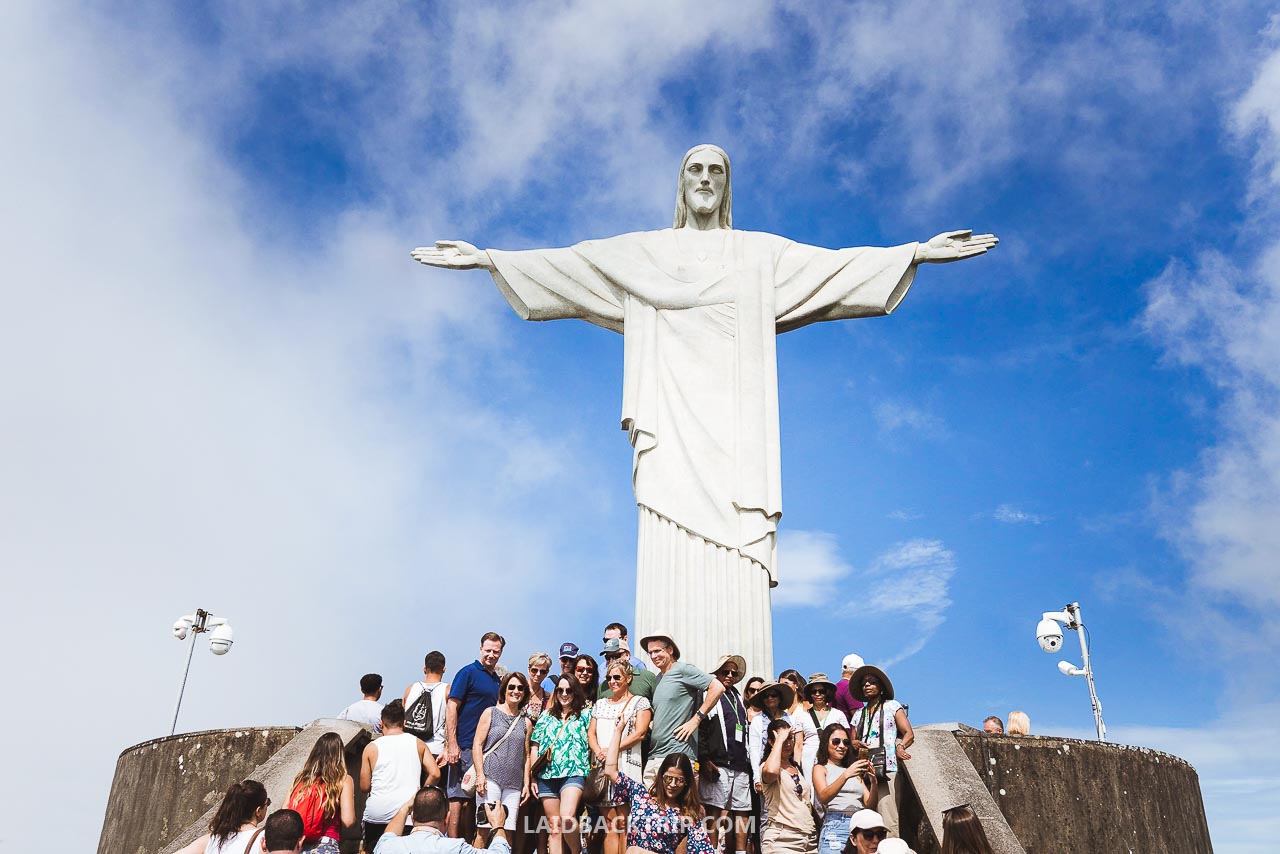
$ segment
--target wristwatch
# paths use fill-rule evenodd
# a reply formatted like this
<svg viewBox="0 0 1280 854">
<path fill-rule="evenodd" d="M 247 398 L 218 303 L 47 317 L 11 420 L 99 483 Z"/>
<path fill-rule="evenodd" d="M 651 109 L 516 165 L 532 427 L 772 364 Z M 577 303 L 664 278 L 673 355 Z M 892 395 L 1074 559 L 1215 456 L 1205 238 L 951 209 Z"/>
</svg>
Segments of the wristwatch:
<svg viewBox="0 0 1280 854">
<path fill-rule="evenodd" d="M 708 716 L 703 712 L 699 709 L 695 711 L 695 715 L 702 721 L 706 720 Z"/>
</svg>

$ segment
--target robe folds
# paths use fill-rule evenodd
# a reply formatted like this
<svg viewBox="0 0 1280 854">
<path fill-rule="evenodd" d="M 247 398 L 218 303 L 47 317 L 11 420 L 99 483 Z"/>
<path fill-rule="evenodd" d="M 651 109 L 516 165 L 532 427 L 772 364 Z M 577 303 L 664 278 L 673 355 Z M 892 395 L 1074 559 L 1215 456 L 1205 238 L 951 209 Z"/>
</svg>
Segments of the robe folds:
<svg viewBox="0 0 1280 854">
<path fill-rule="evenodd" d="M 771 234 L 733 230 L 691 235 L 687 229 L 666 229 L 587 241 L 568 248 L 489 252 L 495 284 L 520 317 L 530 320 L 579 319 L 624 334 L 624 372 L 621 423 L 633 447 L 633 487 L 642 514 L 640 554 L 644 563 L 645 509 L 693 536 L 695 550 L 704 550 L 698 539 L 747 559 L 768 574 L 764 591 L 778 583 L 775 554 L 777 525 L 782 514 L 776 334 L 822 321 L 886 315 L 896 308 L 913 281 L 916 245 L 832 250 L 801 244 Z M 637 580 L 644 586 L 643 564 Z"/>
</svg>

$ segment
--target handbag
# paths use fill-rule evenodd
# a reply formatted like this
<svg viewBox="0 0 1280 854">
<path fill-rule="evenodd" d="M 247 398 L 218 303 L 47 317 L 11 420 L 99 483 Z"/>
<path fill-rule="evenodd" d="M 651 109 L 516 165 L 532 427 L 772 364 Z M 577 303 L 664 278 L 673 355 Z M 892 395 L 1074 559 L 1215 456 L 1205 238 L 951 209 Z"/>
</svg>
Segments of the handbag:
<svg viewBox="0 0 1280 854">
<path fill-rule="evenodd" d="M 553 748 L 555 743 L 563 732 L 567 722 L 562 718 L 560 729 L 553 738 L 548 746 L 538 754 L 531 767 L 531 776 L 538 777 L 541 773 L 551 763 L 553 756 Z"/>
<path fill-rule="evenodd" d="M 586 804 L 596 804 L 608 797 L 612 785 L 604 770 L 605 762 L 592 756 L 590 770 L 585 780 L 582 798 Z M 629 700 L 620 712 L 615 726 L 624 728 L 624 734 L 627 720 L 627 711 L 631 706 L 631 700 Z"/>
<path fill-rule="evenodd" d="M 459 786 L 467 797 L 474 796 L 477 783 L 474 763 L 464 773 Z M 488 758 L 511 734 L 515 728 L 516 724 L 525 719 L 523 715 L 517 714 L 503 736 L 490 748 L 482 752 L 482 756 Z"/>
<path fill-rule="evenodd" d="M 868 750 L 868 759 L 872 762 L 874 772 L 878 780 L 882 782 L 888 781 L 886 748 L 883 744 L 884 738 L 884 704 L 882 700 L 879 704 L 879 735 L 880 745 Z M 865 734 L 860 740 L 865 741 L 870 737 L 871 721 L 864 713 L 867 725 Z"/>
</svg>

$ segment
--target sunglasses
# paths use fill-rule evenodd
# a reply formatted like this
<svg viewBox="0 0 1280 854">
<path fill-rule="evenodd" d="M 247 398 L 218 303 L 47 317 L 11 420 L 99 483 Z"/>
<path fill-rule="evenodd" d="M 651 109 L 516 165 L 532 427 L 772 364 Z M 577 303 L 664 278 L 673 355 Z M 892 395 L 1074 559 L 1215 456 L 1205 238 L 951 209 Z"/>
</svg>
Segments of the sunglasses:
<svg viewBox="0 0 1280 854">
<path fill-rule="evenodd" d="M 549 672 L 549 667 L 544 667 L 540 668 L 536 667 L 530 667 L 529 672 L 533 674 L 545 674 Z"/>
<path fill-rule="evenodd" d="M 506 690 L 509 692 L 523 693 L 525 690 L 523 686 L 519 685 L 509 685 Z"/>
<path fill-rule="evenodd" d="M 873 678 L 869 678 L 864 680 L 862 684 L 864 687 L 869 686 L 879 686 L 879 681 Z"/>
<path fill-rule="evenodd" d="M 684 785 L 685 781 L 683 776 L 679 776 L 664 774 L 663 779 L 664 784 L 668 786 L 677 786 Z"/>
<path fill-rule="evenodd" d="M 579 666 L 575 668 L 575 672 L 582 673 L 592 673 L 593 668 L 586 666 Z"/>
<path fill-rule="evenodd" d="M 619 682 L 623 681 L 623 676 L 620 674 L 611 674 L 606 677 L 606 682 Z"/>
<path fill-rule="evenodd" d="M 717 672 L 720 675 L 730 676 L 735 677 L 739 675 L 739 671 L 735 669 L 731 668 L 725 668 Z"/>
<path fill-rule="evenodd" d="M 571 696 L 575 692 L 570 688 L 557 688 L 557 693 L 562 695 Z"/>
<path fill-rule="evenodd" d="M 847 739 L 837 738 L 832 738 L 829 742 L 829 746 L 848 746 L 851 742 Z"/>
<path fill-rule="evenodd" d="M 869 840 L 871 839 L 884 840 L 888 835 L 887 829 L 882 828 L 878 828 L 874 829 L 862 829 L 858 831 L 864 838 Z"/>
<path fill-rule="evenodd" d="M 828 691 L 824 688 L 815 688 L 810 690 L 809 694 L 813 695 L 828 696 Z"/>
<path fill-rule="evenodd" d="M 748 695 L 753 695 L 759 691 L 759 687 L 747 687 L 744 693 Z"/>
</svg>

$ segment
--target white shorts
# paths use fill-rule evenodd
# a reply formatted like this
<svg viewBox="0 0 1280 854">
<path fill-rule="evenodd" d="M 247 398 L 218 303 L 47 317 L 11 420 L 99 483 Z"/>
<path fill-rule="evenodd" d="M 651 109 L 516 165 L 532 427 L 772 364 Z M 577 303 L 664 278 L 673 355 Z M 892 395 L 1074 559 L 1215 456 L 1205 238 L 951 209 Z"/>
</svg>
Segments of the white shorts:
<svg viewBox="0 0 1280 854">
<path fill-rule="evenodd" d="M 482 802 L 486 804 L 496 804 L 501 802 L 507 811 L 504 821 L 504 828 L 509 831 L 515 831 L 521 795 L 521 789 L 503 789 L 491 780 L 486 780 L 486 792 Z M 483 817 L 483 808 L 479 814 Z"/>
<path fill-rule="evenodd" d="M 719 768 L 719 780 L 709 781 L 699 777 L 699 792 L 701 800 L 705 805 L 737 812 L 750 812 L 752 805 L 752 789 L 750 771 L 735 771 Z"/>
</svg>

